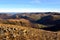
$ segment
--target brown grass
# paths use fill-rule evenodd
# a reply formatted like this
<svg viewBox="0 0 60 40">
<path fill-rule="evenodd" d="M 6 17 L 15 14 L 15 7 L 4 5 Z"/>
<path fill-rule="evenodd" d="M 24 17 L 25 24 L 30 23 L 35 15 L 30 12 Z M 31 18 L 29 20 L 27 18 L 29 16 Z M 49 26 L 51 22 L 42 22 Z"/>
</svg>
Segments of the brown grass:
<svg viewBox="0 0 60 40">
<path fill-rule="evenodd" d="M 56 40 L 58 36 L 58 39 L 60 34 L 57 34 L 57 32 L 51 32 L 39 29 L 37 29 L 29 27 L 24 27 L 15 25 L 5 24 L 0 24 L 0 40 L 6 40 L 4 39 L 11 40 Z"/>
<path fill-rule="evenodd" d="M 41 29 L 37 29 L 35 28 L 46 27 L 44 25 L 38 24 L 39 25 L 35 24 L 36 25 L 39 27 L 33 28 L 30 26 L 32 25 L 29 20 L 23 19 L 18 19 L 20 20 L 16 19 L 8 19 L 6 20 L 0 20 L 0 40 L 60 40 L 60 32 L 56 32 L 46 31 Z"/>
</svg>

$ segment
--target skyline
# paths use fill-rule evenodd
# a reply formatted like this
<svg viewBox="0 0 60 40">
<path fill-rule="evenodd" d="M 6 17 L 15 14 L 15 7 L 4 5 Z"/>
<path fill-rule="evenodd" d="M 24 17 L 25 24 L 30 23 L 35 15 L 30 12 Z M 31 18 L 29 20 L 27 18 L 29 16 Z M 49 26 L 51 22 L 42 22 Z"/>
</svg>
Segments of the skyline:
<svg viewBox="0 0 60 40">
<path fill-rule="evenodd" d="M 60 12 L 60 0 L 0 0 L 0 12 Z"/>
</svg>

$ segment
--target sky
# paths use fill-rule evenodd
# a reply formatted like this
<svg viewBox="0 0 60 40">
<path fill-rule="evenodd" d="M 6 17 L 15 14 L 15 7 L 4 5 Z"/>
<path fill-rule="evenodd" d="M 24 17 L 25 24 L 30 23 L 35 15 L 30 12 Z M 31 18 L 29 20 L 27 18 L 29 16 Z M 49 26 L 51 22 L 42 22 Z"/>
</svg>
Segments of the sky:
<svg viewBox="0 0 60 40">
<path fill-rule="evenodd" d="M 0 0 L 0 12 L 60 12 L 60 0 Z"/>
</svg>

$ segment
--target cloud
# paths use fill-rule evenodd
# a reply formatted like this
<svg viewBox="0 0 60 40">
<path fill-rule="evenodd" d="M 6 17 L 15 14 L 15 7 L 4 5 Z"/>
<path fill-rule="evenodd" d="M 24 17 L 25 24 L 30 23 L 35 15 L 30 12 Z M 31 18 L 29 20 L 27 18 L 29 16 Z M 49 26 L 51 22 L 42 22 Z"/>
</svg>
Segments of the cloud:
<svg viewBox="0 0 60 40">
<path fill-rule="evenodd" d="M 31 0 L 30 4 L 31 3 L 38 3 L 36 4 L 41 3 L 41 0 Z"/>
<path fill-rule="evenodd" d="M 60 12 L 60 10 L 56 9 L 34 9 L 30 8 L 32 9 L 26 8 L 15 9 L 17 8 L 13 9 L 0 9 L 0 12 Z"/>
</svg>

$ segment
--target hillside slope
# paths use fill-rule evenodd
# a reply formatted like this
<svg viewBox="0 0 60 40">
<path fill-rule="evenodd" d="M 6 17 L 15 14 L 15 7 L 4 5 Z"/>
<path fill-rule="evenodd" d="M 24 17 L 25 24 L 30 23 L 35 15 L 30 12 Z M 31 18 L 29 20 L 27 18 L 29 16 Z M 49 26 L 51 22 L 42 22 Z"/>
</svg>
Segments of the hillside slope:
<svg viewBox="0 0 60 40">
<path fill-rule="evenodd" d="M 44 31 L 44 30 L 32 28 L 28 27 L 24 27 L 15 25 L 4 24 L 0 24 L 0 40 L 56 40 L 59 35 L 57 37 L 57 33 L 55 32 Z M 59 40 L 60 40 L 60 39 L 59 38 Z"/>
</svg>

